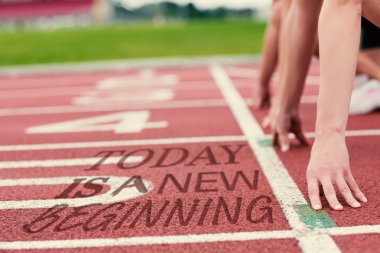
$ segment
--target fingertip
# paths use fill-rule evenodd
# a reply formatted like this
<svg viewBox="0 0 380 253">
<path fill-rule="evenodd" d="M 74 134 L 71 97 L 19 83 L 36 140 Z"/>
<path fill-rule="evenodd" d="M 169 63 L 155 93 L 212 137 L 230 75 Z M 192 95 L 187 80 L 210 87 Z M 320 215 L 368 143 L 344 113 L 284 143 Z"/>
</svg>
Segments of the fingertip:
<svg viewBox="0 0 380 253">
<path fill-rule="evenodd" d="M 322 206 L 319 204 L 315 204 L 312 206 L 314 210 L 318 210 L 317 211 L 322 209 Z"/>
<path fill-rule="evenodd" d="M 360 201 L 365 203 L 369 201 L 368 200 L 365 196 L 364 193 L 359 190 L 358 189 L 358 193 L 355 194 L 356 196 Z"/>
<path fill-rule="evenodd" d="M 288 144 L 284 144 L 286 145 L 281 145 L 281 150 L 282 152 L 286 152 L 289 151 L 290 147 Z"/>
<path fill-rule="evenodd" d="M 338 204 L 334 206 L 333 209 L 338 211 L 343 210 L 343 206 L 339 204 Z"/>
<path fill-rule="evenodd" d="M 278 139 L 281 149 L 282 152 L 286 152 L 289 151 L 290 147 L 290 145 L 288 137 L 288 133 L 286 132 L 282 133 L 279 133 L 278 135 Z"/>
<path fill-rule="evenodd" d="M 356 197 L 356 198 L 362 202 L 366 203 L 367 201 L 368 203 L 368 200 L 363 193 L 359 190 L 358 190 L 354 193 Z"/>
</svg>

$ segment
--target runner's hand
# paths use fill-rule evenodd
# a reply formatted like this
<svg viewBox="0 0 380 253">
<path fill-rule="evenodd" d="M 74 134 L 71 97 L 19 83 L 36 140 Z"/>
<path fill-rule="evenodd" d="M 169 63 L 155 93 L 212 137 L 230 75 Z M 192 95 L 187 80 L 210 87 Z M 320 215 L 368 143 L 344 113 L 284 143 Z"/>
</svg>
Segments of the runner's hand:
<svg viewBox="0 0 380 253">
<path fill-rule="evenodd" d="M 270 127 L 272 131 L 273 137 L 273 144 L 280 146 L 282 152 L 287 152 L 290 148 L 289 133 L 293 133 L 298 141 L 303 145 L 308 145 L 308 142 L 302 130 L 301 120 L 297 113 L 278 113 L 273 105 L 270 111 L 268 116 L 264 119 L 262 124 L 264 128 Z"/>
<path fill-rule="evenodd" d="M 307 171 L 308 194 L 312 207 L 316 210 L 320 210 L 322 206 L 320 198 L 319 185 L 322 185 L 323 192 L 330 206 L 335 210 L 341 210 L 344 208 L 337 199 L 337 193 L 335 188 L 341 193 L 348 205 L 355 208 L 360 207 L 360 203 L 355 198 L 355 197 L 363 202 L 367 202 L 365 195 L 360 190 L 356 182 L 351 173 L 349 162 L 349 157 L 344 138 L 344 136 L 329 136 L 328 139 L 324 137 L 322 141 L 317 138 L 313 146 L 310 160 Z"/>
</svg>

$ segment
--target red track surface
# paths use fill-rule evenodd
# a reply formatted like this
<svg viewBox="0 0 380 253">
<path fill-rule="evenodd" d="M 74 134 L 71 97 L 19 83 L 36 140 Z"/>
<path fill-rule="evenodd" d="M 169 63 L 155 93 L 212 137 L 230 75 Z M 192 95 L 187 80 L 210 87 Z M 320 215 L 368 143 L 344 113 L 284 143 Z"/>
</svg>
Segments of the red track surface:
<svg viewBox="0 0 380 253">
<path fill-rule="evenodd" d="M 247 252 L 311 252 L 309 248 L 298 243 L 304 236 L 292 233 L 297 229 L 279 203 L 287 203 L 286 199 L 279 200 L 271 187 L 273 178 L 266 178 L 259 159 L 254 155 L 239 121 L 231 111 L 232 105 L 226 100 L 208 66 L 188 68 L 172 68 L 118 72 L 70 74 L 49 74 L 36 76 L 0 77 L 0 250 L 22 252 L 29 249 L 33 252 L 229 252 Z M 328 208 L 324 217 L 329 217 L 335 226 L 320 230 L 311 229 L 331 236 L 329 244 L 344 252 L 375 252 L 380 245 L 380 204 L 378 184 L 380 160 L 379 156 L 380 132 L 363 130 L 377 130 L 380 120 L 378 113 L 350 118 L 349 127 L 357 136 L 348 138 L 354 174 L 369 200 L 361 209 L 345 208 L 345 212 L 336 212 Z M 291 153 L 276 153 L 302 193 L 306 197 L 305 169 L 308 161 L 309 149 L 294 145 Z M 256 65 L 222 66 L 235 88 L 249 105 L 254 82 Z M 302 110 L 305 131 L 313 132 L 315 118 L 318 68 L 313 65 L 304 95 Z M 140 176 L 144 181 L 133 180 L 114 196 L 109 194 L 120 186 L 97 180 L 92 185 L 84 184 L 89 177 L 119 178 L 122 183 L 134 176 Z M 50 209 L 55 202 L 63 204 L 74 201 L 97 205 L 77 208 Z M 104 155 L 98 154 L 107 151 L 121 151 L 112 154 L 110 161 L 90 170 Z M 131 199 L 114 201 L 123 191 L 129 194 L 141 192 Z M 128 154 L 139 160 L 119 163 L 120 156 Z M 267 111 L 251 111 L 259 123 Z M 74 179 L 83 180 L 71 191 L 67 191 Z M 37 221 L 40 216 L 53 211 L 55 215 Z M 18 179 L 32 179 L 22 185 L 15 185 Z M 44 178 L 51 182 L 42 184 L 37 181 Z M 67 121 L 71 123 L 59 126 L 51 125 Z M 101 117 L 98 122 L 90 122 L 94 117 Z M 64 183 L 58 179 L 69 177 Z M 98 197 L 95 202 L 85 200 Z M 108 242 L 107 238 L 121 240 Z M 20 209 L 21 202 L 27 205 Z M 79 191 L 83 196 L 74 195 Z"/>
</svg>

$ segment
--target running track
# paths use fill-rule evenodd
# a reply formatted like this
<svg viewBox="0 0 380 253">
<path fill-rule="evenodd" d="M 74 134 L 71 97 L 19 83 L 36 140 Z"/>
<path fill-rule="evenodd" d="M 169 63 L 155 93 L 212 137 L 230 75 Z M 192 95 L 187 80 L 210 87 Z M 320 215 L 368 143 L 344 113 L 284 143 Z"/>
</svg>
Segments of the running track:
<svg viewBox="0 0 380 253">
<path fill-rule="evenodd" d="M 9 252 L 137 252 L 299 252 L 376 252 L 380 245 L 380 202 L 378 185 L 380 160 L 380 118 L 378 113 L 350 118 L 347 132 L 353 173 L 369 200 L 362 209 L 352 209 L 346 206 L 343 213 L 327 209 L 316 213 L 307 206 L 305 172 L 310 148 L 298 147 L 295 142 L 290 153 L 282 154 L 270 146 L 270 136 L 260 128 L 260 122 L 267 112 L 250 110 L 252 87 L 257 78 L 257 65 L 246 64 L 212 65 L 108 71 L 10 76 L 0 76 L 0 251 Z M 302 113 L 305 129 L 312 142 L 318 85 L 318 68 L 313 64 L 302 101 Z"/>
</svg>

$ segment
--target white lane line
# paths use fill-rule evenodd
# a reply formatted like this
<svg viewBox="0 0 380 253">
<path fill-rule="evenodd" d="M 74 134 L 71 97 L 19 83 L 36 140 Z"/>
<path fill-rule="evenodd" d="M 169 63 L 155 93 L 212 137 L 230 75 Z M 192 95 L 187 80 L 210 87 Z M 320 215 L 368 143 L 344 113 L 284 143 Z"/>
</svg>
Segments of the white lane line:
<svg viewBox="0 0 380 253">
<path fill-rule="evenodd" d="M 145 83 L 140 83 L 136 82 L 132 84 L 128 83 L 127 79 L 123 80 L 118 80 L 117 84 L 110 79 L 118 79 L 119 77 L 104 79 L 99 81 L 96 86 L 97 90 L 105 91 L 112 90 L 112 91 L 122 89 L 120 90 L 139 88 L 139 89 L 144 88 L 152 89 L 156 88 L 160 88 L 169 87 L 177 89 L 193 89 L 202 88 L 209 89 L 213 87 L 215 89 L 213 85 L 212 79 L 205 78 L 198 80 L 180 80 L 182 81 L 177 80 L 166 82 L 159 82 L 158 79 L 153 77 L 148 81 L 143 82 Z M 134 77 L 128 77 L 128 79 L 132 79 Z M 108 81 L 111 80 L 111 82 Z"/>
<path fill-rule="evenodd" d="M 122 176 L 123 177 L 110 176 L 104 175 L 106 176 L 94 176 L 84 178 L 87 180 L 98 180 L 98 185 L 100 182 L 99 178 L 103 178 L 102 184 L 110 186 L 110 188 L 107 192 L 81 198 L 56 198 L 42 199 L 12 200 L 0 201 L 0 210 L 21 209 L 28 209 L 35 208 L 47 209 L 57 205 L 67 205 L 71 207 L 80 207 L 95 204 L 107 204 L 125 201 L 143 196 L 152 190 L 155 186 L 150 181 L 142 179 L 148 191 L 146 192 L 140 192 L 136 187 L 128 187 L 116 195 L 112 194 L 119 189 L 130 177 Z M 0 187 L 15 186 L 24 186 L 26 185 L 31 186 L 56 185 L 63 184 L 67 185 L 72 184 L 74 180 L 79 177 L 75 177 L 30 178 L 12 179 L 0 180 Z"/>
<path fill-rule="evenodd" d="M 258 79 L 259 77 L 259 71 L 258 69 L 243 67 L 226 67 L 226 72 L 232 77 L 252 79 Z M 308 75 L 306 79 L 306 84 L 309 85 L 319 85 L 320 81 L 320 76 L 318 75 Z M 279 75 L 276 72 L 273 76 L 273 81 L 275 82 L 279 81 L 278 80 Z"/>
<path fill-rule="evenodd" d="M 308 204 L 298 187 L 291 177 L 272 147 L 261 147 L 257 141 L 266 136 L 260 126 L 254 118 L 246 104 L 226 73 L 220 65 L 212 65 L 211 72 L 217 85 L 222 93 L 241 129 L 246 137 L 249 144 L 261 166 L 264 173 L 276 197 L 280 204 L 289 223 L 295 232 L 301 248 L 305 252 L 340 252 L 338 247 L 329 235 L 317 233 L 307 227 L 300 219 L 293 206 L 298 205 L 306 205 Z"/>
<path fill-rule="evenodd" d="M 123 102 L 119 103 L 109 103 L 89 105 L 79 105 L 51 106 L 10 108 L 0 109 L 0 116 L 33 115 L 57 114 L 70 113 L 95 112 L 124 110 L 147 109 L 153 110 L 158 109 L 170 109 L 193 108 L 218 107 L 223 107 L 227 105 L 223 99 L 207 99 L 203 100 L 182 100 L 166 102 L 156 103 L 151 102 L 147 103 L 127 103 Z M 304 96 L 302 99 L 304 104 L 316 104 L 316 96 Z M 253 101 L 249 98 L 245 100 L 248 105 L 252 105 Z"/>
<path fill-rule="evenodd" d="M 105 141 L 91 142 L 76 142 L 60 143 L 40 144 L 18 145 L 8 145 L 0 146 L 0 152 L 11 151 L 20 151 L 43 150 L 51 150 L 89 148 L 108 147 L 132 146 L 149 145 L 156 145 L 179 144 L 204 143 L 213 142 L 230 142 L 245 141 L 247 137 L 243 136 L 206 136 L 202 137 L 190 137 L 178 138 L 156 139 L 134 140 Z"/>
<path fill-rule="evenodd" d="M 245 241 L 271 239 L 277 239 L 294 238 L 294 232 L 287 230 L 285 231 L 271 231 L 249 232 L 228 233 L 208 234 L 194 234 L 184 235 L 162 236 L 151 236 L 123 238 L 109 238 L 87 239 L 63 240 L 27 241 L 0 242 L 0 249 L 6 250 L 39 249 L 75 248 L 98 247 L 130 246 L 139 245 L 175 244 L 194 243 L 207 243 L 227 241 Z"/>
<path fill-rule="evenodd" d="M 240 55 L 236 56 L 226 55 L 218 55 L 220 56 L 182 57 L 165 57 L 146 59 L 118 60 L 94 61 L 79 63 L 56 63 L 28 65 L 13 67 L 4 67 L 0 68 L 0 77 L 10 77 L 43 74 L 45 75 L 62 74 L 66 75 L 87 72 L 108 72 L 108 71 L 125 73 L 125 71 L 140 69 L 153 68 L 163 69 L 166 68 L 182 68 L 189 67 L 187 68 L 203 67 L 208 64 L 218 62 L 228 64 L 245 64 L 258 63 L 259 57 L 255 55 Z"/>
<path fill-rule="evenodd" d="M 63 240 L 24 241 L 18 241 L 0 242 L 0 249 L 5 250 L 14 250 L 66 248 L 87 248 L 125 246 L 143 245 L 172 244 L 197 243 L 225 242 L 227 241 L 242 241 L 265 240 L 288 239 L 295 238 L 296 234 L 291 230 L 279 230 L 275 231 L 264 231 L 246 232 L 228 233 L 206 234 L 199 234 L 163 236 L 132 237 L 128 238 L 124 237 L 120 238 L 103 238 L 85 239 Z M 341 227 L 337 227 L 325 229 L 316 229 L 315 232 L 320 232 L 327 233 L 333 236 L 355 235 L 362 234 L 380 234 L 380 225 L 361 225 L 363 226 Z M 319 253 L 323 251 L 315 251 Z"/>
<path fill-rule="evenodd" d="M 155 102 L 139 103 L 107 103 L 103 104 L 74 106 L 73 105 L 61 106 L 28 107 L 12 108 L 0 109 L 0 116 L 30 115 L 58 114 L 67 113 L 97 112 L 108 111 L 130 110 L 141 109 L 141 108 L 153 110 L 156 109 L 171 109 L 192 108 L 219 107 L 226 106 L 226 102 L 221 99 L 207 99 L 205 100 L 182 100 L 167 102 L 153 103 Z"/>
<path fill-rule="evenodd" d="M 259 70 L 256 68 L 239 67 L 235 67 L 226 67 L 225 69 L 229 76 L 234 77 L 240 78 L 255 79 L 259 78 Z"/>
<path fill-rule="evenodd" d="M 0 99 L 5 99 L 22 98 L 41 97 L 62 96 L 75 95 L 79 93 L 80 92 L 88 91 L 94 88 L 92 87 L 94 86 L 73 86 L 71 87 L 65 87 L 49 88 L 45 88 L 23 89 L 1 90 L 0 95 Z"/>
<path fill-rule="evenodd" d="M 376 136 L 380 136 L 380 129 L 366 129 L 364 130 L 348 130 L 345 132 L 345 136 L 348 137 L 357 137 Z M 315 138 L 315 132 L 308 132 L 304 134 L 306 137 L 311 139 Z M 269 139 L 268 140 L 272 139 L 272 135 L 270 134 L 265 134 L 265 139 Z M 289 136 L 290 139 L 294 139 L 295 138 L 294 134 L 290 133 Z"/>
<path fill-rule="evenodd" d="M 100 161 L 103 157 L 93 157 L 91 158 L 84 158 L 64 159 L 60 159 L 38 160 L 32 160 L 10 161 L 0 161 L 0 169 L 28 168 L 41 168 L 72 166 L 93 165 Z M 125 163 L 134 163 L 141 162 L 144 158 L 140 156 L 131 156 L 125 159 Z M 117 164 L 122 157 L 110 157 L 105 160 L 102 164 Z"/>
<path fill-rule="evenodd" d="M 379 136 L 380 134 L 380 129 L 367 129 L 365 130 L 346 130 L 345 135 L 348 137 L 355 137 L 372 136 Z M 307 136 L 310 138 L 315 138 L 315 133 L 311 133 Z"/>
<path fill-rule="evenodd" d="M 331 235 L 341 236 L 346 235 L 351 235 L 370 234 L 380 234 L 380 225 L 359 225 L 361 226 L 341 227 L 335 227 L 327 229 L 325 230 Z"/>
<path fill-rule="evenodd" d="M 81 90 L 88 91 L 95 90 L 97 82 L 114 77 L 107 77 L 104 79 L 99 78 L 99 80 L 90 82 L 90 84 L 86 85 L 76 85 L 75 82 L 69 85 L 61 85 L 52 87 L 51 82 L 46 84 L 51 86 L 33 87 L 32 88 L 24 87 L 14 87 L 4 88 L 0 87 L 0 97 L 10 97 L 15 96 L 15 97 L 32 95 L 33 96 L 47 96 L 44 94 L 50 95 L 69 94 L 78 94 L 78 91 Z M 145 83 L 143 87 L 140 84 L 132 86 L 130 84 L 129 86 L 125 85 L 117 88 L 112 88 L 113 91 L 137 88 L 148 88 L 173 87 L 173 86 L 177 89 L 207 89 L 214 88 L 212 79 L 205 79 L 203 80 L 184 80 L 177 84 L 173 84 L 157 83 L 153 82 Z M 131 76 L 131 78 L 135 78 L 135 76 Z M 250 83 L 246 85 L 252 86 Z M 107 89 L 99 89 L 102 90 L 109 90 Z M 37 82 L 32 80 L 31 82 Z"/>
</svg>

